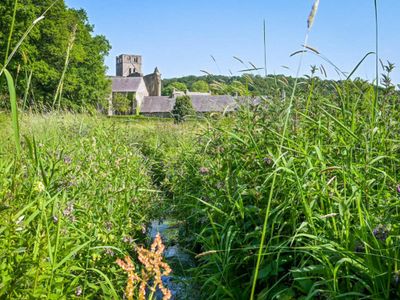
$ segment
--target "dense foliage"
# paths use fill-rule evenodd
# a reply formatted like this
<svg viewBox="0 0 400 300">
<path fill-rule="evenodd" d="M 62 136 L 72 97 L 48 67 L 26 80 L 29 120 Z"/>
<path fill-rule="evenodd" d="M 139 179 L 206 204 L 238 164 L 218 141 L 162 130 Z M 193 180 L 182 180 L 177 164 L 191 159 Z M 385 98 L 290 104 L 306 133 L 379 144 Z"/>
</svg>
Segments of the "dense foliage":
<svg viewBox="0 0 400 300">
<path fill-rule="evenodd" d="M 140 244 L 145 242 L 146 226 L 162 205 L 153 189 L 152 181 L 142 155 L 135 147 L 134 131 L 128 129 L 124 126 L 93 117 L 89 118 L 70 115 L 49 115 L 45 117 L 25 116 L 21 130 L 26 136 L 21 159 L 15 160 L 8 130 L 9 122 L 0 114 L 2 144 L 0 148 L 0 200 L 0 274 L 1 278 L 0 299 L 22 299 L 35 298 L 58 299 L 62 296 L 67 299 L 81 295 L 89 299 L 108 298 L 122 298 L 126 278 L 124 273 L 115 263 L 115 259 L 133 252 L 135 243 Z"/>
<path fill-rule="evenodd" d="M 78 108 L 102 103 L 109 93 L 109 82 L 105 75 L 104 57 L 110 49 L 110 45 L 104 36 L 93 36 L 93 26 L 88 21 L 85 11 L 67 8 L 63 0 L 59 0 L 45 15 L 45 18 L 37 24 L 22 44 L 8 67 L 16 81 L 17 93 L 20 99 L 26 99 L 25 106 L 52 107 L 57 90 L 61 82 L 63 89 L 61 106 Z M 7 53 L 7 45 L 11 30 L 15 0 L 5 0 L 0 2 L 0 66 L 4 63 L 8 55 L 28 28 L 54 1 L 50 0 L 22 0 L 17 2 L 15 25 L 11 35 L 11 46 Z M 5 94 L 4 85 L 0 85 L 0 97 Z M 4 96 L 1 101 L 1 106 L 9 105 Z M 65 78 L 62 80 L 62 72 L 66 68 Z M 68 62 L 66 67 L 67 53 L 68 57 Z"/>
<path fill-rule="evenodd" d="M 180 123 L 180 122 L 184 121 L 187 116 L 194 115 L 194 109 L 192 103 L 192 101 L 190 97 L 185 95 L 186 96 L 181 96 L 177 97 L 173 108 L 171 113 L 176 123 Z"/>
<path fill-rule="evenodd" d="M 181 82 L 171 82 L 166 86 L 162 88 L 162 95 L 165 96 L 172 96 L 175 90 L 176 93 L 177 91 L 182 92 L 186 92 L 187 88 L 186 84 L 185 84 Z"/>
<path fill-rule="evenodd" d="M 398 164 L 400 117 L 396 108 L 400 100 L 392 85 L 380 91 L 378 100 L 374 87 L 366 83 L 346 81 L 336 85 L 336 90 L 328 96 L 321 92 L 317 81 L 308 83 L 309 94 L 296 93 L 287 126 L 284 132 L 290 99 L 278 96 L 267 99 L 255 106 L 244 106 L 231 119 L 223 119 L 207 123 L 192 144 L 181 144 L 177 149 L 174 143 L 153 149 L 154 156 L 162 167 L 157 169 L 162 187 L 170 193 L 175 217 L 185 221 L 187 231 L 184 240 L 198 256 L 199 264 L 194 271 L 201 286 L 203 299 L 249 299 L 262 236 L 265 228 L 265 243 L 261 250 L 261 263 L 256 282 L 256 295 L 258 299 L 330 299 L 334 298 L 355 299 L 399 299 L 400 214 L 397 209 L 400 205 Z"/>
<path fill-rule="evenodd" d="M 255 96 L 279 96 L 283 98 L 290 94 L 295 81 L 294 77 L 282 75 L 268 75 L 268 77 L 250 74 L 245 74 L 241 76 L 208 75 L 200 76 L 187 76 L 179 78 L 163 79 L 163 93 L 170 96 L 171 89 L 181 83 L 191 91 L 206 92 L 205 83 L 209 87 L 207 91 L 211 91 L 214 95 L 225 95 L 223 94 L 244 96 L 248 95 Z M 322 67 L 311 66 L 310 74 L 299 78 L 299 82 L 297 92 L 299 94 L 307 95 L 311 89 L 316 89 L 318 95 L 328 96 L 336 91 L 336 86 L 341 84 L 345 81 L 338 81 L 325 79 L 325 74 Z M 389 62 L 382 66 L 382 77 L 381 84 L 385 87 L 389 82 L 393 94 L 399 93 L 395 91 L 395 87 L 390 80 L 390 74 L 393 70 L 394 65 Z M 372 84 L 360 78 L 356 78 L 354 82 L 356 86 L 364 87 Z M 198 87 L 199 81 L 204 86 L 200 91 Z M 386 91 L 381 88 L 382 92 Z M 321 71 L 321 74 L 316 72 Z"/>
</svg>

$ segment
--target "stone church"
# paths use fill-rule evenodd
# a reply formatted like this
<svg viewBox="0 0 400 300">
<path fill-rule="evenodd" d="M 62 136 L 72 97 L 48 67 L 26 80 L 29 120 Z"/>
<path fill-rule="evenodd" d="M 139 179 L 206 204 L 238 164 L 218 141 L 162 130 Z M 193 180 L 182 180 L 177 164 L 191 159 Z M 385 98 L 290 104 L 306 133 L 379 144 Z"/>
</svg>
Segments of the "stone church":
<svg viewBox="0 0 400 300">
<path fill-rule="evenodd" d="M 109 109 L 108 114 L 113 116 L 114 112 L 112 102 L 113 99 L 116 94 L 122 94 L 126 96 L 129 94 L 133 96 L 132 107 L 132 112 L 136 111 L 136 109 L 141 107 L 144 101 L 145 97 L 152 96 L 161 96 L 161 75 L 157 67 L 155 69 L 153 73 L 144 76 L 142 72 L 142 56 L 138 55 L 132 55 L 122 54 L 116 57 L 116 76 L 111 76 L 110 78 L 112 82 L 112 94 L 109 100 Z"/>
<path fill-rule="evenodd" d="M 138 55 L 132 55 L 122 54 L 116 57 L 116 76 L 111 76 L 112 86 L 112 92 L 109 98 L 109 103 L 108 116 L 117 113 L 113 108 L 113 99 L 117 94 L 121 94 L 127 97 L 129 95 L 132 102 L 131 113 L 149 116 L 170 117 L 174 106 L 176 97 L 183 95 L 187 95 L 191 98 L 193 107 L 197 113 L 202 114 L 216 112 L 228 112 L 237 109 L 238 103 L 245 100 L 228 95 L 211 95 L 211 93 L 182 92 L 178 91 L 173 93 L 172 97 L 166 96 L 161 96 L 161 92 L 162 84 L 161 75 L 157 67 L 155 69 L 153 73 L 144 76 L 142 72 L 142 56 Z"/>
</svg>

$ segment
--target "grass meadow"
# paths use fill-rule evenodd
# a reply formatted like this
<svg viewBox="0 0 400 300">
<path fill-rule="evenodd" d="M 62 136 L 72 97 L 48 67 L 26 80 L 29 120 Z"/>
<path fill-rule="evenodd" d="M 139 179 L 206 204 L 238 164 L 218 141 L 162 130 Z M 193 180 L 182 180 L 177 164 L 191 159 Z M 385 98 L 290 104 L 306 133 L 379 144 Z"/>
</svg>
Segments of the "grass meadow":
<svg viewBox="0 0 400 300">
<path fill-rule="evenodd" d="M 108 118 L 97 113 L 77 114 L 69 112 L 30 113 L 22 110 L 11 74 L 5 68 L 39 18 L 32 24 L 0 70 L 8 84 L 10 112 L 0 112 L 0 299 L 171 299 L 174 295 L 164 285 L 163 275 L 177 275 L 179 267 L 163 256 L 165 245 L 158 235 L 154 240 L 149 236 L 150 224 L 156 220 L 172 220 L 178 230 L 177 244 L 194 260 L 193 266 L 182 271 L 192 279 L 197 295 L 186 295 L 189 299 L 400 299 L 400 181 L 399 174 L 400 132 L 399 93 L 389 79 L 393 66 L 382 65 L 385 76 L 381 79 L 378 72 L 374 83 L 350 79 L 358 67 L 341 81 L 331 82 L 329 94 L 315 74 L 296 79 L 293 86 L 270 77 L 274 92 L 253 105 L 242 105 L 230 115 L 213 115 L 177 124 L 172 119 Z M 315 2 L 309 17 L 304 49 L 296 54 L 318 51 L 306 45 L 319 2 Z M 281 92 L 288 89 L 293 91 L 287 96 Z"/>
<path fill-rule="evenodd" d="M 247 299 L 251 293 L 263 229 L 265 224 L 265 243 L 261 248 L 261 258 L 254 292 L 256 299 L 394 299 L 399 297 L 399 215 L 400 193 L 398 185 L 399 118 L 396 98 L 384 91 L 378 102 L 379 111 L 373 112 L 374 86 L 344 82 L 333 97 L 325 98 L 317 94 L 307 95 L 311 103 L 296 100 L 292 117 L 288 120 L 286 135 L 282 136 L 288 99 L 266 99 L 256 106 L 243 107 L 231 117 L 217 117 L 175 125 L 172 120 L 148 120 L 81 115 L 62 113 L 20 115 L 21 153 L 16 157 L 12 124 L 9 115 L 2 114 L 0 174 L 2 199 L 0 225 L 1 280 L 0 293 L 4 298 L 74 298 L 123 298 L 126 275 L 114 261 L 129 254 L 140 269 L 135 252 L 136 245 L 151 245 L 146 231 L 150 220 L 172 218 L 181 224 L 179 242 L 195 259 L 196 267 L 186 271 L 193 277 L 203 299 Z"/>
</svg>

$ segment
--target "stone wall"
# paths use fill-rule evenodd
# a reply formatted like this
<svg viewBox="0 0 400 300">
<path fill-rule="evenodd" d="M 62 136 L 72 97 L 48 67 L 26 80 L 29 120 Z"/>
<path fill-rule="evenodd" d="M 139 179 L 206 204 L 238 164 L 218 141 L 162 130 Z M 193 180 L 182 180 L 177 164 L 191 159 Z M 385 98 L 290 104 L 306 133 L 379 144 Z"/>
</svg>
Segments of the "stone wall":
<svg viewBox="0 0 400 300">
<path fill-rule="evenodd" d="M 143 77 L 148 91 L 149 96 L 161 96 L 161 76 L 156 69 L 155 72 L 151 74 L 149 74 Z"/>
</svg>

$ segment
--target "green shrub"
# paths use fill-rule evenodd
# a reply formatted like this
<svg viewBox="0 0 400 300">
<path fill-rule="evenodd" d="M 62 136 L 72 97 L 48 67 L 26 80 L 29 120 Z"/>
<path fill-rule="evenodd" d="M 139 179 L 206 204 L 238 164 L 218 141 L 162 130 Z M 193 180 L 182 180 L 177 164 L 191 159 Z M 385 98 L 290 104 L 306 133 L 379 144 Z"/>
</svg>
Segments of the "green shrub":
<svg viewBox="0 0 400 300">
<path fill-rule="evenodd" d="M 180 96 L 176 98 L 176 101 L 172 111 L 172 114 L 176 123 L 180 123 L 184 121 L 186 117 L 194 114 L 195 112 L 192 103 L 191 98 L 188 96 Z"/>
<path fill-rule="evenodd" d="M 113 107 L 114 111 L 118 114 L 127 114 L 131 112 L 132 108 L 132 100 L 131 100 L 126 96 L 120 93 L 116 93 L 113 97 Z"/>
</svg>

